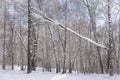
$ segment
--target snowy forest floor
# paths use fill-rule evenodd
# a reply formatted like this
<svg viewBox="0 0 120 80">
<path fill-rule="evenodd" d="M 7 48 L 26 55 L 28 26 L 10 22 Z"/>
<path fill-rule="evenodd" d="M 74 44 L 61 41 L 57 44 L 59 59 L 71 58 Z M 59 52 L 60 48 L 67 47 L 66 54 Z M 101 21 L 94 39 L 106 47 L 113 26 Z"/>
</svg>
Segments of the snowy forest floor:
<svg viewBox="0 0 120 80">
<path fill-rule="evenodd" d="M 75 74 L 77 73 L 71 74 L 59 74 L 61 73 L 57 74 L 53 72 L 48 72 L 34 71 L 30 74 L 26 74 L 26 71 L 14 70 L 13 71 L 9 70 L 0 70 L 0 80 L 120 80 L 120 76 L 119 75 L 115 75 L 112 77 L 108 76 L 110 75 L 104 74 L 106 75 L 98 74 L 84 74 L 86 75 L 82 74 Z"/>
</svg>

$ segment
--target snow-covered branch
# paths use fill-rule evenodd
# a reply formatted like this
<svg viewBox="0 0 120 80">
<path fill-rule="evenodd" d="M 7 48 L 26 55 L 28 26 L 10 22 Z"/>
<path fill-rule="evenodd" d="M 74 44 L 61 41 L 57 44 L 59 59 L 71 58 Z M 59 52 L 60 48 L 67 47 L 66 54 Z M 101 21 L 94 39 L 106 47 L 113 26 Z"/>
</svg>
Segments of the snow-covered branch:
<svg viewBox="0 0 120 80">
<path fill-rule="evenodd" d="M 93 43 L 95 45 L 105 49 L 109 49 L 107 47 L 92 40 L 88 38 L 83 36 L 75 31 L 67 27 L 66 29 L 77 36 L 83 39 L 88 41 L 89 42 Z M 41 14 L 44 18 L 45 20 L 46 18 L 46 21 L 51 23 L 54 24 L 58 25 L 63 28 L 65 28 L 65 25 L 62 24 L 57 21 L 54 20 L 45 15 L 44 13 L 34 8 L 32 8 L 40 12 Z M 36 14 L 32 14 L 34 17 L 39 18 L 40 16 Z"/>
<path fill-rule="evenodd" d="M 38 19 L 42 18 L 40 17 L 42 16 L 45 20 L 46 21 L 53 24 L 57 25 L 63 28 L 65 28 L 65 25 L 62 24 L 57 21 L 54 20 L 45 15 L 46 14 L 41 11 L 37 9 L 32 7 L 32 9 L 38 12 L 39 12 L 39 14 L 35 14 L 34 12 L 31 14 L 32 16 Z M 102 48 L 107 49 L 109 49 L 107 47 L 102 44 L 100 44 L 86 37 L 85 37 L 82 35 L 73 30 L 68 27 L 66 29 L 77 36 L 85 40 L 86 40 L 91 43 Z M 28 11 L 20 7 L 19 8 L 25 11 Z"/>
</svg>

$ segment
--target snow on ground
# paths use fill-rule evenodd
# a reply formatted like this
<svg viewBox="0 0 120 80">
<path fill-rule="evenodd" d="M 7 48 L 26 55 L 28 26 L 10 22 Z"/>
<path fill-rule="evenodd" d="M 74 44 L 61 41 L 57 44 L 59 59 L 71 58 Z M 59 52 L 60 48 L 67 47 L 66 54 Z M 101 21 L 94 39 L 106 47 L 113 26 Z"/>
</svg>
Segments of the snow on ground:
<svg viewBox="0 0 120 80">
<path fill-rule="evenodd" d="M 87 75 L 81 74 L 58 74 L 47 72 L 34 71 L 30 74 L 26 74 L 26 72 L 24 71 L 15 70 L 13 71 L 7 70 L 3 71 L 5 70 L 0 70 L 0 80 L 120 80 L 120 76 L 118 75 L 116 75 L 112 77 L 108 76 L 110 75 L 95 74 L 85 74 Z"/>
</svg>

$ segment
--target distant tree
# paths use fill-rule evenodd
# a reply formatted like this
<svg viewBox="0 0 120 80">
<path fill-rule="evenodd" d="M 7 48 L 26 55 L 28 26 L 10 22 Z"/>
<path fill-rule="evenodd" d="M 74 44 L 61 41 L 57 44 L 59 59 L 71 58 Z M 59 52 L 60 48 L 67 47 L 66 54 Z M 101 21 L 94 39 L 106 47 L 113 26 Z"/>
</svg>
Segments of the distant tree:
<svg viewBox="0 0 120 80">
<path fill-rule="evenodd" d="M 6 16 L 7 18 L 6 13 L 6 0 L 4 0 L 4 27 L 3 25 L 4 29 L 3 31 L 5 32 L 3 32 L 4 36 L 3 49 L 3 62 L 2 69 L 5 69 L 5 61 L 6 63 L 5 58 L 6 46 Z"/>
</svg>

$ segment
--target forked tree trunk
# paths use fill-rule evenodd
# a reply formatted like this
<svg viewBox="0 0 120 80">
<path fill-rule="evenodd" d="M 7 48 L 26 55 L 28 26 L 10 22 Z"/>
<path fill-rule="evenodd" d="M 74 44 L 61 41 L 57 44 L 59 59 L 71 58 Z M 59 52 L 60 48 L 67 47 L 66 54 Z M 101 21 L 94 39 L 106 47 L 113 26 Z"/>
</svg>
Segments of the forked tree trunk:
<svg viewBox="0 0 120 80">
<path fill-rule="evenodd" d="M 87 7 L 89 12 L 90 20 L 90 27 L 93 33 L 94 38 L 97 43 L 98 43 L 98 39 L 96 33 L 97 33 L 96 30 L 96 18 L 94 17 L 96 17 L 95 13 L 96 15 L 94 8 L 95 7 L 94 5 L 92 9 L 92 5 L 91 7 L 88 1 L 86 5 Z M 96 46 L 97 52 L 99 57 L 97 58 L 99 58 L 100 70 L 102 74 L 104 73 L 102 60 L 101 55 L 101 51 L 100 53 L 101 48 L 97 46 L 97 48 Z"/>
</svg>

